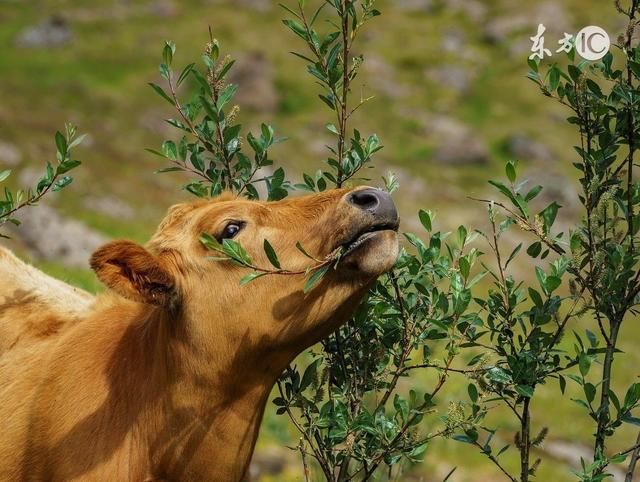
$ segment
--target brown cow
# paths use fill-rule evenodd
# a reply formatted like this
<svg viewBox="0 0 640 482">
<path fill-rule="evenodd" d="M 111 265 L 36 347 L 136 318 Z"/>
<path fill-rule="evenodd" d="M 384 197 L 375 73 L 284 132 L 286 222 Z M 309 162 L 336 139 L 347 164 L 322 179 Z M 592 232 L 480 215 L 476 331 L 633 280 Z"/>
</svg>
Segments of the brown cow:
<svg viewBox="0 0 640 482">
<path fill-rule="evenodd" d="M 0 252 L 0 481 L 240 481 L 246 473 L 268 396 L 279 374 L 301 351 L 331 333 L 349 316 L 373 280 L 393 266 L 398 252 L 398 214 L 388 194 L 370 187 L 335 191 L 271 203 L 236 200 L 226 194 L 214 200 L 174 205 L 145 248 L 129 241 L 114 241 L 96 251 L 90 265 L 111 290 L 90 302 L 90 296 L 45 276 L 6 253 Z M 239 240 L 259 266 L 269 267 L 262 240 L 269 239 L 287 270 L 302 270 L 311 262 L 294 246 L 297 240 L 320 260 L 341 245 L 347 253 L 310 293 L 303 294 L 304 275 L 274 275 L 262 277 L 245 287 L 238 283 L 247 270 L 228 261 L 213 261 L 199 241 L 200 233 Z"/>
</svg>

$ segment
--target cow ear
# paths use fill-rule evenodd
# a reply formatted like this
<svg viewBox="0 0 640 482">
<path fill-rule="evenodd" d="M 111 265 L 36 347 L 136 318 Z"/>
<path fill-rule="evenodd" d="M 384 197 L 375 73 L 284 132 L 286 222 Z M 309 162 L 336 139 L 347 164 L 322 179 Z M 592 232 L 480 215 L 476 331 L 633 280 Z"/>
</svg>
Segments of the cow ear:
<svg viewBox="0 0 640 482">
<path fill-rule="evenodd" d="M 170 303 L 175 294 L 175 285 L 173 277 L 163 266 L 160 259 L 149 252 L 141 246 L 131 241 L 114 241 L 98 249 L 91 257 L 90 264 L 99 279 L 107 286 L 126 298 L 136 301 L 156 305 L 164 305 Z"/>
</svg>

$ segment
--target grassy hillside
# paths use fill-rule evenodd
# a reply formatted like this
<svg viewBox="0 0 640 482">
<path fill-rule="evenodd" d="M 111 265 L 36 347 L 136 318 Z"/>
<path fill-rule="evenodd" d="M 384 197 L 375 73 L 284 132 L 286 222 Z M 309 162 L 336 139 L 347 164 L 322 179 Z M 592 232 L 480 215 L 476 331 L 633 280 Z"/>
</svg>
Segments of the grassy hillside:
<svg viewBox="0 0 640 482">
<path fill-rule="evenodd" d="M 12 152 L 13 183 L 29 180 L 53 154 L 52 133 L 69 120 L 90 136 L 75 155 L 85 163 L 77 172 L 75 184 L 50 200 L 57 211 L 106 236 L 145 241 L 171 203 L 190 196 L 179 189 L 186 179 L 180 175 L 153 174 L 163 163 L 143 148 L 157 148 L 162 139 L 175 134 L 162 120 L 175 114 L 146 84 L 150 81 L 162 84 L 157 68 L 164 40 L 172 39 L 178 46 L 175 62 L 182 65 L 199 59 L 210 25 L 225 51 L 238 59 L 240 89 L 246 88 L 240 118 L 244 126 L 254 130 L 265 120 L 290 140 L 274 148 L 272 155 L 296 180 L 302 171 L 316 171 L 327 153 L 323 145 L 330 140 L 324 126 L 331 114 L 317 98 L 317 89 L 298 59 L 288 53 L 300 44 L 281 24 L 282 10 L 269 0 L 183 0 L 38 1 L 0 0 L 0 90 L 0 168 L 9 163 L 8 151 Z M 484 209 L 466 197 L 486 193 L 488 178 L 501 176 L 503 161 L 523 153 L 520 170 L 550 186 L 550 197 L 559 197 L 570 218 L 575 194 L 571 161 L 576 134 L 564 121 L 567 112 L 542 96 L 525 77 L 530 40 L 539 22 L 549 25 L 548 42 L 553 50 L 562 31 L 575 32 L 585 25 L 596 24 L 606 28 L 614 39 L 619 27 L 612 4 L 598 0 L 566 0 L 519 3 L 506 0 L 379 0 L 383 16 L 371 22 L 360 46 L 366 62 L 354 94 L 376 97 L 353 117 L 353 125 L 364 133 L 377 133 L 385 146 L 374 169 L 368 172 L 372 184 L 380 184 L 380 176 L 389 170 L 397 172 L 402 186 L 397 196 L 406 229 L 416 229 L 415 212 L 423 206 L 436 211 L 444 230 L 464 222 L 472 226 L 483 225 Z M 451 480 L 458 482 L 499 480 L 497 472 L 466 446 L 451 442 L 438 442 L 427 453 L 426 462 L 412 471 L 413 480 L 440 481 L 452 466 L 461 466 Z M 554 426 L 550 438 L 579 443 L 589 438 L 592 428 L 584 414 L 576 416 L 569 392 L 560 403 L 557 387 L 548 387 L 533 409 L 535 424 Z M 296 444 L 291 428 L 269 408 L 257 455 L 268 460 L 283 460 L 285 467 L 260 480 L 302 480 L 296 458 L 280 446 Z M 60 45 L 25 45 L 25 32 L 58 15 L 70 39 Z M 99 289 L 93 275 L 83 268 L 71 268 L 53 259 L 35 263 L 54 275 L 93 290 Z M 456 130 L 458 149 L 478 151 L 471 160 L 442 159 L 442 139 Z M 565 463 L 546 461 L 540 470 L 538 481 L 571 480 Z M 622 336 L 629 366 L 640 364 L 640 334 L 630 331 Z M 615 448 L 628 447 L 634 435 L 628 430 Z M 30 255 L 18 238 L 14 245 L 26 256 Z M 86 201 L 91 197 L 104 200 L 99 206 Z M 465 393 L 466 385 L 460 380 L 458 393 Z M 501 425 L 500 413 L 496 413 L 494 423 Z M 636 376 L 630 371 L 626 383 Z"/>
</svg>

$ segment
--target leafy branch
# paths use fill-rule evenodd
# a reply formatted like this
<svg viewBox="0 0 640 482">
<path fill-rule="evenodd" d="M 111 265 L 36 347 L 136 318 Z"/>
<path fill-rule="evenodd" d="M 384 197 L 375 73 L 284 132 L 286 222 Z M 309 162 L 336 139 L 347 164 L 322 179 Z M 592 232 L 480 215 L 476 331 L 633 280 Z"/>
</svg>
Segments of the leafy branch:
<svg viewBox="0 0 640 482">
<path fill-rule="evenodd" d="M 9 222 L 17 226 L 21 222 L 14 216 L 18 211 L 28 206 L 35 205 L 50 192 L 61 191 L 74 180 L 68 173 L 80 165 L 80 161 L 71 158 L 71 150 L 82 142 L 84 135 L 76 137 L 76 128 L 67 123 L 64 135 L 58 131 L 55 135 L 56 153 L 56 162 L 55 166 L 47 160 L 45 173 L 41 177 L 34 188 L 30 188 L 26 191 L 18 189 L 15 193 L 4 187 L 4 199 L 0 201 L 0 227 L 5 223 Z M 11 175 L 11 170 L 2 170 L 0 174 L 0 183 L 6 181 Z M 0 233 L 0 237 L 6 238 L 7 236 Z"/>
</svg>

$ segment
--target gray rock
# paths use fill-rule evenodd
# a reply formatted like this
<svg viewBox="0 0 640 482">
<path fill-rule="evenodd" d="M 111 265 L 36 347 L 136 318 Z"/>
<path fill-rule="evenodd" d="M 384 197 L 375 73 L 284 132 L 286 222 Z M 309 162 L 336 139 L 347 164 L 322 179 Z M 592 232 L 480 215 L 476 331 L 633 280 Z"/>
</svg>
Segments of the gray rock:
<svg viewBox="0 0 640 482">
<path fill-rule="evenodd" d="M 70 27 L 65 19 L 59 16 L 51 16 L 38 24 L 27 28 L 17 35 L 16 43 L 19 47 L 38 48 L 47 48 L 64 46 L 70 42 L 73 38 L 73 34 Z"/>
<path fill-rule="evenodd" d="M 444 116 L 436 116 L 425 120 L 425 126 L 426 134 L 436 143 L 436 148 L 433 156 L 433 160 L 439 163 L 453 165 L 486 164 L 490 158 L 489 152 L 484 142 L 474 133 L 470 127 L 454 119 Z"/>
<path fill-rule="evenodd" d="M 238 90 L 233 102 L 237 103 L 242 108 L 262 112 L 272 112 L 276 110 L 279 102 L 279 96 L 274 84 L 274 73 L 272 65 L 263 52 L 257 51 L 252 51 L 239 56 L 236 62 L 230 71 L 229 76 L 230 82 L 238 85 Z"/>
<path fill-rule="evenodd" d="M 408 87 L 399 83 L 396 78 L 394 68 L 381 57 L 374 55 L 368 55 L 365 59 L 363 66 L 364 71 L 367 73 L 368 80 L 375 94 L 380 93 L 394 99 L 404 97 L 408 92 Z"/>
<path fill-rule="evenodd" d="M 113 197 L 106 196 L 102 197 L 90 197 L 86 202 L 86 207 L 92 210 L 108 216 L 115 219 L 122 219 L 129 220 L 133 219 L 135 212 L 133 208 L 122 200 Z"/>
<path fill-rule="evenodd" d="M 34 187 L 43 175 L 45 172 L 44 168 L 26 167 L 21 170 L 18 176 L 18 180 L 21 186 Z"/>
<path fill-rule="evenodd" d="M 18 227 L 11 227 L 11 235 L 20 239 L 33 255 L 41 259 L 55 261 L 71 267 L 87 268 L 90 255 L 101 245 L 108 241 L 106 237 L 77 221 L 64 217 L 55 209 L 44 204 L 27 208 L 18 213 L 18 218 L 23 223 Z"/>
<path fill-rule="evenodd" d="M 487 6 L 479 0 L 441 0 L 444 7 L 454 11 L 458 11 L 464 14 L 474 22 L 478 23 L 485 20 L 487 13 Z"/>
<path fill-rule="evenodd" d="M 463 31 L 456 29 L 449 29 L 444 32 L 441 44 L 442 48 L 445 52 L 452 53 L 461 53 L 464 49 L 466 45 L 466 37 Z"/>
<path fill-rule="evenodd" d="M 524 172 L 523 179 L 527 179 L 527 185 L 522 189 L 525 191 L 539 185 L 543 186 L 543 190 L 535 200 L 543 204 L 548 204 L 554 201 L 559 203 L 564 207 L 563 211 L 567 211 L 577 206 L 579 200 L 575 188 L 572 183 L 568 182 L 566 176 L 558 172 L 548 169 L 532 169 Z"/>
<path fill-rule="evenodd" d="M 520 14 L 513 16 L 504 16 L 496 18 L 488 22 L 484 28 L 483 34 L 486 41 L 496 44 L 504 42 L 510 37 L 517 32 L 523 32 L 533 24 L 526 15 Z M 535 34 L 534 31 L 531 35 Z"/>
<path fill-rule="evenodd" d="M 164 18 L 173 18 L 177 16 L 179 12 L 179 8 L 173 0 L 157 0 L 149 5 L 151 13 L 159 17 Z"/>
<path fill-rule="evenodd" d="M 550 37 L 548 40 L 554 51 L 558 46 L 557 41 L 561 39 L 563 32 L 576 34 L 577 32 L 574 28 L 572 17 L 561 3 L 553 1 L 547 1 L 538 5 L 534 11 L 532 16 L 531 25 L 535 28 L 541 22 L 547 29 L 546 34 L 548 33 Z M 554 38 L 559 35 L 560 37 Z"/>
<path fill-rule="evenodd" d="M 524 135 L 513 135 L 507 139 L 506 145 L 509 153 L 516 159 L 547 161 L 553 161 L 555 157 L 552 151 L 544 144 L 534 140 Z"/>
<path fill-rule="evenodd" d="M 460 66 L 452 65 L 442 65 L 425 70 L 425 76 L 432 81 L 461 94 L 465 93 L 469 88 L 471 81 L 471 75 L 468 69 Z"/>
<path fill-rule="evenodd" d="M 589 460 L 593 459 L 593 450 L 588 446 L 567 441 L 561 440 L 546 440 L 540 451 L 556 459 L 566 463 L 578 470 L 581 466 L 583 460 Z M 625 473 L 620 467 L 613 464 L 607 467 L 607 471 L 613 476 L 609 479 L 613 482 L 621 482 L 625 480 Z"/>
<path fill-rule="evenodd" d="M 270 10 L 274 4 L 271 0 L 240 0 L 239 3 L 244 6 L 248 7 L 261 12 L 265 12 Z"/>
<path fill-rule="evenodd" d="M 394 5 L 398 10 L 410 12 L 428 12 L 432 11 L 434 5 L 432 0 L 395 0 Z"/>
<path fill-rule="evenodd" d="M 419 177 L 407 170 L 399 166 L 391 166 L 389 165 L 384 168 L 384 172 L 390 172 L 394 173 L 404 196 L 407 198 L 412 199 L 418 198 L 426 193 L 428 189 L 426 181 L 421 177 Z"/>
<path fill-rule="evenodd" d="M 249 473 L 252 480 L 258 480 L 264 476 L 276 476 L 282 474 L 290 462 L 290 456 L 278 447 L 267 447 L 255 452 L 250 465 Z"/>
<path fill-rule="evenodd" d="M 15 145 L 5 141 L 0 141 L 0 168 L 7 167 L 14 167 L 20 164 L 22 160 L 22 154 Z"/>
</svg>

